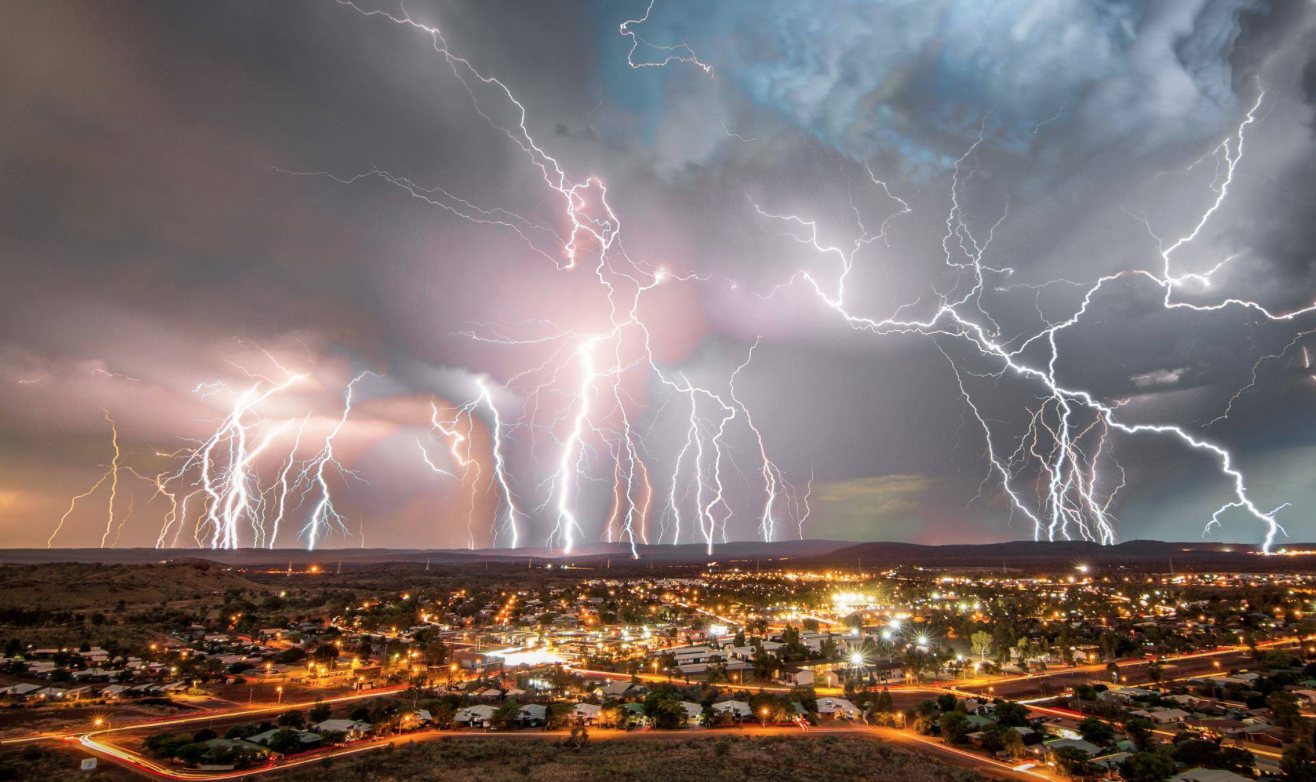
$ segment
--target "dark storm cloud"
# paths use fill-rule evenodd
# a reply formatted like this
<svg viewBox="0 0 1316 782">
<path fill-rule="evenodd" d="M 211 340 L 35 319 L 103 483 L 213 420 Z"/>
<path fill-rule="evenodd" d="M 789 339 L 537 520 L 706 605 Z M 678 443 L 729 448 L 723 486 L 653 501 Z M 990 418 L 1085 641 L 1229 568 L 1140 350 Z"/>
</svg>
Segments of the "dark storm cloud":
<svg viewBox="0 0 1316 782">
<path fill-rule="evenodd" d="M 1175 265 L 1200 272 L 1231 256 L 1209 288 L 1175 294 L 1203 304 L 1238 295 L 1281 311 L 1313 301 L 1313 15 L 1310 3 L 1202 0 L 1168 3 L 957 2 L 701 3 L 659 0 L 641 32 L 654 45 L 689 44 L 715 75 L 686 64 L 631 70 L 619 23 L 642 15 L 646 4 L 407 3 L 414 18 L 441 26 L 454 49 L 517 92 L 536 136 L 573 174 L 605 177 L 632 256 L 711 277 L 655 298 L 660 360 L 701 381 L 723 384 L 757 335 L 765 339 L 738 387 L 777 462 L 798 484 L 815 474 L 820 499 L 806 535 L 873 537 L 991 539 L 1029 535 L 991 487 L 975 501 L 985 469 L 981 428 L 967 417 L 946 361 L 928 338 L 855 335 L 799 286 L 776 289 L 801 267 L 833 282 L 836 264 L 804 249 L 753 208 L 816 217 L 824 242 L 854 241 L 857 209 L 872 228 L 900 207 L 870 182 L 865 161 L 913 211 L 891 221 L 887 240 L 865 248 L 847 285 L 852 309 L 883 318 L 905 304 L 921 315 L 952 282 L 941 257 L 951 165 L 984 132 L 963 199 L 971 224 L 984 231 L 1007 211 L 987 260 L 1015 270 L 984 296 L 1007 340 L 1073 314 L 1085 289 L 1076 285 L 1128 268 L 1159 269 L 1159 243 L 1187 233 L 1214 198 L 1219 172 L 1212 159 L 1192 165 L 1235 129 L 1262 89 L 1266 92 L 1226 205 Z M 217 414 L 191 391 L 259 363 L 261 347 L 317 375 L 298 403 L 332 420 L 344 380 L 365 367 L 388 374 L 366 385 L 348 449 L 369 484 L 353 486 L 346 502 L 375 545 L 464 545 L 462 498 L 417 462 L 415 436 L 426 428 L 429 395 L 464 400 L 484 372 L 501 382 L 544 359 L 535 347 L 494 347 L 460 337 L 475 324 L 543 322 L 586 332 L 607 315 L 588 275 L 560 273 L 512 233 L 460 220 L 375 177 L 350 186 L 284 172 L 326 172 L 345 179 L 377 168 L 551 225 L 559 208 L 523 156 L 485 121 L 426 37 L 331 2 L 160 4 L 13 4 L 0 11 L 0 92 L 8 111 L 0 133 L 0 468 L 0 533 L 15 545 L 34 545 L 107 458 L 103 407 L 116 414 L 127 449 L 145 468 Z M 1157 287 L 1131 279 L 1104 287 L 1079 326 L 1062 334 L 1061 378 L 1108 401 L 1127 400 L 1126 418 L 1204 426 L 1251 380 L 1254 360 L 1282 349 L 1312 321 L 1270 324 L 1236 308 L 1208 314 L 1163 310 Z M 1202 431 L 1235 449 L 1268 505 L 1312 506 L 1312 391 L 1299 346 L 1264 366 L 1229 418 Z M 1118 506 L 1124 535 L 1196 536 L 1223 489 L 1206 461 L 1162 441 L 1122 438 L 1115 446 L 1131 477 Z M 1022 435 L 1039 390 L 1015 378 L 969 380 L 985 411 L 1012 436 Z M 644 421 L 655 456 L 674 458 L 680 412 L 656 395 Z M 735 476 L 733 537 L 753 535 L 754 476 Z M 527 497 L 544 477 L 524 436 L 512 458 Z M 102 520 L 92 511 L 67 543 L 96 542 Z M 944 341 L 951 356 L 984 373 L 998 370 Z M 1252 540 L 1257 530 L 1238 523 L 1217 534 Z M 124 532 L 136 544 L 154 542 L 154 529 Z M 742 455 L 756 447 L 739 432 L 732 445 Z"/>
</svg>

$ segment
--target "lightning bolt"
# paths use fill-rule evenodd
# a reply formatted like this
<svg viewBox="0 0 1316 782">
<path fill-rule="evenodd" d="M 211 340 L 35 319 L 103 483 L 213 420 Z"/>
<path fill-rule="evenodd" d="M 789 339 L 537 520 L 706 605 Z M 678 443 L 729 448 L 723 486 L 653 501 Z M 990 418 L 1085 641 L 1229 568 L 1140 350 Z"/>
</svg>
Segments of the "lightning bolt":
<svg viewBox="0 0 1316 782">
<path fill-rule="evenodd" d="M 348 383 L 344 392 L 344 401 L 342 414 L 332 431 L 326 436 L 323 447 L 311 460 L 303 475 L 313 475 L 313 482 L 319 493 L 319 499 L 301 533 L 307 538 L 307 550 L 314 550 L 319 538 L 331 525 L 346 533 L 343 517 L 334 506 L 328 480 L 328 471 L 332 469 L 342 477 L 355 477 L 355 473 L 345 468 L 336 460 L 333 447 L 335 440 L 345 425 L 351 412 L 353 394 L 356 384 L 366 377 L 379 377 L 375 373 L 367 371 L 358 375 Z"/>
<path fill-rule="evenodd" d="M 594 331 L 513 340 L 495 325 L 469 335 L 488 344 L 552 345 L 547 361 L 511 378 L 505 387 L 525 391 L 526 407 L 520 419 L 505 425 L 483 378 L 474 397 L 444 421 L 435 406 L 431 420 L 472 489 L 467 538 L 474 545 L 475 494 L 481 474 L 472 439 L 477 409 L 489 410 L 491 462 L 501 510 L 491 524 L 517 546 L 519 509 L 503 452 L 513 432 L 527 430 L 533 455 L 542 436 L 556 448 L 555 469 L 539 487 L 546 499 L 529 514 L 550 508 L 554 523 L 547 542 L 571 553 L 586 533 L 580 510 L 583 492 L 595 474 L 610 475 L 613 508 L 601 534 L 628 542 L 633 556 L 648 538 L 648 521 L 656 492 L 647 462 L 640 406 L 623 383 L 633 373 L 689 406 L 684 441 L 669 475 L 659 540 L 681 541 L 684 509 L 708 551 L 725 539 L 734 510 L 725 492 L 724 467 L 733 463 L 728 435 L 742 420 L 755 445 L 764 494 L 757 526 L 762 539 L 773 540 L 791 513 L 802 537 L 812 491 L 812 472 L 802 499 L 769 458 L 764 438 L 735 388 L 757 345 L 727 379 L 725 391 L 694 383 L 679 369 L 660 367 L 650 346 L 650 326 L 638 315 L 643 296 L 663 284 L 708 284 L 713 278 L 669 270 L 629 256 L 621 243 L 622 228 L 600 177 L 574 178 L 531 136 L 526 108 L 507 85 L 453 52 L 441 30 L 400 13 L 364 9 L 350 0 L 337 0 L 352 11 L 421 33 L 467 92 L 478 116 L 522 153 L 558 205 L 559 228 L 376 168 L 350 177 L 323 171 L 286 171 L 290 175 L 324 177 L 343 185 L 378 179 L 454 217 L 518 235 L 530 249 L 564 272 L 592 273 L 608 305 L 608 323 Z M 982 429 L 988 470 L 1013 508 L 1031 521 L 1036 539 L 1084 538 L 1108 544 L 1116 539 L 1111 506 L 1126 477 L 1112 453 L 1117 436 L 1161 436 L 1212 460 L 1231 487 L 1231 498 L 1213 513 L 1208 531 L 1229 511 L 1243 511 L 1266 526 L 1265 550 L 1283 530 L 1274 515 L 1256 505 L 1231 452 L 1175 424 L 1124 422 L 1119 406 L 1062 380 L 1057 370 L 1063 333 L 1079 324 L 1095 298 L 1119 281 L 1147 281 L 1162 289 L 1164 308 L 1207 312 L 1241 306 L 1271 321 L 1291 320 L 1316 309 L 1316 305 L 1280 314 L 1238 297 L 1200 305 L 1174 299 L 1177 287 L 1208 284 L 1229 257 L 1204 272 L 1175 273 L 1175 254 L 1197 239 L 1226 202 L 1243 155 L 1245 136 L 1266 96 L 1263 89 L 1237 130 L 1207 155 L 1216 161 L 1215 197 L 1189 233 L 1167 244 L 1143 221 L 1156 243 L 1161 269 L 1129 269 L 1081 285 L 1082 299 L 1069 317 L 1007 340 L 991 312 L 993 283 L 1013 271 L 987 262 L 997 229 L 1009 216 L 1009 204 L 985 227 L 962 207 L 961 197 L 974 178 L 987 127 L 953 164 L 941 253 L 952 284 L 928 305 L 916 299 L 875 317 L 851 311 L 846 284 L 861 251 L 886 238 L 894 220 L 912 211 L 864 161 L 870 183 L 894 205 L 873 231 L 853 203 L 858 236 L 845 246 L 823 242 L 816 218 L 772 212 L 750 201 L 759 220 L 785 227 L 784 237 L 839 267 L 833 276 L 805 267 L 766 294 L 800 284 L 850 328 L 880 336 L 927 336 L 947 360 L 964 405 Z M 301 532 L 312 550 L 331 530 L 346 530 L 330 489 L 331 476 L 354 477 L 335 457 L 334 445 L 351 412 L 354 387 L 368 372 L 347 383 L 340 418 L 310 461 L 296 462 L 305 420 L 273 486 L 262 489 L 257 462 L 292 423 L 267 421 L 254 408 L 303 377 L 284 370 L 284 380 L 257 377 L 208 439 L 182 453 L 180 468 L 154 481 L 171 505 L 158 541 L 183 530 L 193 496 L 204 505 L 193 536 L 217 548 L 238 546 L 248 526 L 254 539 L 273 545 L 286 510 L 312 495 L 316 501 Z M 973 379 L 996 381 L 1009 375 L 1040 391 L 1039 404 L 1029 412 L 1027 432 L 1011 449 L 972 393 Z M 635 32 L 654 9 L 651 1 L 642 17 L 622 22 L 618 32 L 632 41 L 626 64 L 635 69 L 683 63 L 713 72 L 686 44 L 652 45 Z M 117 430 L 111 471 L 71 503 L 54 534 L 80 500 L 112 478 L 108 533 L 113 525 L 118 461 Z M 661 59 L 636 61 L 640 46 L 660 53 Z M 422 458 L 436 473 L 456 477 L 434 464 L 422 442 Z M 214 383 L 204 387 L 203 397 L 230 389 Z M 1031 475 L 1035 502 L 1020 487 Z M 986 372 L 966 367 L 968 359 L 987 365 Z M 923 317 L 904 315 L 922 307 Z"/>
<path fill-rule="evenodd" d="M 117 425 L 110 417 L 107 410 L 102 409 L 106 421 L 110 424 L 112 436 L 111 443 L 114 452 L 108 474 L 111 480 L 108 504 L 108 517 L 105 531 L 102 537 L 100 547 L 104 548 L 113 527 L 115 506 L 118 489 L 121 453 L 118 441 Z"/>
<path fill-rule="evenodd" d="M 622 22 L 619 29 L 621 35 L 631 39 L 632 45 L 627 54 L 628 65 L 633 69 L 652 67 L 660 68 L 674 62 L 686 63 L 698 67 L 706 74 L 713 76 L 713 67 L 700 61 L 692 49 L 684 42 L 674 45 L 656 45 L 644 40 L 631 28 L 647 22 L 655 1 L 651 0 L 641 18 Z M 640 44 L 663 53 L 663 59 L 659 61 L 637 63 L 633 58 Z"/>
<path fill-rule="evenodd" d="M 534 450 L 537 433 L 547 433 L 557 448 L 555 468 L 541 486 L 548 496 L 532 513 L 551 508 L 552 524 L 548 544 L 573 552 L 585 530 L 577 507 L 597 460 L 611 460 L 613 506 L 601 534 L 628 542 L 633 556 L 648 538 L 649 517 L 656 493 L 637 424 L 637 404 L 624 392 L 623 376 L 644 370 L 675 396 L 686 395 L 691 401 L 693 435 L 686 445 L 696 450 L 693 474 L 686 470 L 684 450 L 669 481 L 667 512 L 673 519 L 672 543 L 680 541 L 679 487 L 686 479 L 695 482 L 694 511 L 706 544 L 726 538 L 726 522 L 732 515 L 721 478 L 729 425 L 741 410 L 754 428 L 742 404 L 708 388 L 693 386 L 684 376 L 672 377 L 653 359 L 649 328 L 638 314 L 642 296 L 662 284 L 709 282 L 706 276 L 674 273 L 631 258 L 620 245 L 621 225 L 608 200 L 607 186 L 595 176 L 573 181 L 558 162 L 530 134 L 526 109 L 503 81 L 480 73 L 469 60 L 453 52 L 440 28 L 415 20 L 404 8 L 399 13 L 364 8 L 349 0 L 338 3 L 362 14 L 422 33 L 466 90 L 478 115 L 522 152 L 561 205 L 562 231 L 496 206 L 482 205 L 440 187 L 424 186 L 377 168 L 349 177 L 322 171 L 286 172 L 294 175 L 327 177 L 345 186 L 376 177 L 446 212 L 469 221 L 515 232 L 539 255 L 550 258 L 561 271 L 574 271 L 588 261 L 608 303 L 610 327 L 597 333 L 575 334 L 560 332 L 547 337 L 510 338 L 496 327 L 466 333 L 470 338 L 495 345 L 560 344 L 546 363 L 512 379 L 512 383 L 528 380 L 524 418 L 505 427 L 484 386 L 478 400 L 458 410 L 458 417 L 469 417 L 481 398 L 494 418 L 491 429 L 493 473 L 504 512 L 500 525 L 517 543 L 516 519 L 520 512 L 512 491 L 503 454 L 505 432 L 527 427 Z M 711 75 L 712 68 L 698 59 L 688 45 L 659 46 L 643 40 L 636 31 L 652 13 L 652 2 L 642 17 L 621 23 L 620 33 L 633 41 L 628 61 L 633 68 L 659 67 L 678 62 L 692 64 Z M 764 461 L 766 499 L 761 534 L 775 536 L 779 501 L 785 491 L 792 507 L 799 507 L 781 473 L 759 448 Z M 449 422 L 439 422 L 436 414 L 433 424 L 452 443 L 454 458 L 466 474 L 475 469 L 469 441 Z M 545 423 L 536 417 L 546 393 L 564 400 Z M 663 54 L 662 61 L 637 61 L 634 56 L 642 45 Z M 698 398 L 714 401 L 712 418 L 702 419 Z M 437 469 L 421 445 L 422 455 L 432 469 Z"/>
<path fill-rule="evenodd" d="M 1208 283 L 1210 273 L 1174 275 L 1170 256 L 1197 238 L 1224 203 L 1243 153 L 1245 130 L 1254 123 L 1265 94 L 1262 90 L 1235 134 L 1215 148 L 1225 170 L 1214 199 L 1190 233 L 1167 246 L 1157 239 L 1163 270 L 1160 275 L 1136 268 L 1104 277 L 1089 286 L 1076 312 L 1065 320 L 1049 325 L 1011 350 L 999 339 L 1000 330 L 982 301 L 989 276 L 1009 276 L 1011 269 L 988 266 L 983 260 L 997 228 L 1008 214 L 1008 206 L 981 239 L 967 223 L 958 196 L 974 169 L 963 175 L 966 165 L 983 141 L 983 132 L 952 167 L 950 201 L 942 243 L 945 265 L 961 272 L 968 289 L 958 293 L 961 283 L 939 296 L 935 311 L 925 320 L 902 318 L 899 313 L 917 302 L 904 305 L 888 318 L 874 318 L 850 313 L 845 302 L 844 280 L 853 266 L 854 255 L 870 238 L 865 230 L 850 249 L 820 243 L 817 222 L 800 216 L 773 214 L 754 204 L 757 214 L 804 231 L 786 235 L 822 255 L 838 258 L 842 268 L 832 293 L 809 271 L 798 272 L 786 285 L 802 281 L 852 328 L 880 335 L 910 334 L 953 339 L 998 366 L 988 377 L 998 378 L 1007 373 L 1042 386 L 1045 402 L 1028 430 L 1035 441 L 1044 434 L 1052 443 L 1050 450 L 1019 449 L 1012 458 L 1003 458 L 993 443 L 997 436 L 965 385 L 964 374 L 941 343 L 936 345 L 950 363 L 964 403 L 983 429 L 988 461 L 1012 507 L 1033 522 L 1035 538 L 1068 539 L 1072 527 L 1084 538 L 1106 543 L 1116 540 L 1108 507 L 1125 480 L 1121 467 L 1119 483 L 1101 497 L 1098 461 L 1109 448 L 1108 437 L 1111 431 L 1132 435 L 1161 435 L 1212 458 L 1232 488 L 1232 499 L 1217 509 L 1207 524 L 1207 531 L 1229 510 L 1242 510 L 1265 526 L 1263 549 L 1267 552 L 1282 529 L 1274 515 L 1285 506 L 1267 511 L 1256 505 L 1230 451 L 1173 424 L 1127 424 L 1116 414 L 1118 405 L 1105 403 L 1087 390 L 1065 386 L 1057 376 L 1056 365 L 1060 355 L 1059 334 L 1078 323 L 1099 291 L 1118 278 L 1147 278 L 1163 289 L 1165 308 L 1209 312 L 1234 305 L 1251 309 L 1272 320 L 1288 320 L 1311 311 L 1316 305 L 1277 315 L 1254 302 L 1231 298 L 1217 304 L 1196 305 L 1172 300 L 1174 288 L 1189 281 Z M 1019 478 L 1016 458 L 1023 453 L 1037 461 L 1044 485 L 1041 510 L 1035 512 L 1012 484 Z M 1041 366 L 1023 359 L 1024 351 L 1038 342 L 1046 346 L 1048 356 Z M 1089 457 L 1080 442 L 1092 432 L 1099 438 L 1095 452 Z M 1092 419 L 1084 426 L 1077 423 L 1080 411 Z"/>
</svg>

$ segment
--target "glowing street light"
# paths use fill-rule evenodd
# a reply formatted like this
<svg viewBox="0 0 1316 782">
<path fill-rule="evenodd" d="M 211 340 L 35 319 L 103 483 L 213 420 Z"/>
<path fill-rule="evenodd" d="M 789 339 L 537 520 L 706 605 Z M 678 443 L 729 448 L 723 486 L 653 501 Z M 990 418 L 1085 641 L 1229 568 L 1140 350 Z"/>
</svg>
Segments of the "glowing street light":
<svg viewBox="0 0 1316 782">
<path fill-rule="evenodd" d="M 284 687 L 280 685 L 276 687 L 276 691 L 278 699 L 277 702 L 280 706 L 281 704 L 283 691 Z"/>
</svg>

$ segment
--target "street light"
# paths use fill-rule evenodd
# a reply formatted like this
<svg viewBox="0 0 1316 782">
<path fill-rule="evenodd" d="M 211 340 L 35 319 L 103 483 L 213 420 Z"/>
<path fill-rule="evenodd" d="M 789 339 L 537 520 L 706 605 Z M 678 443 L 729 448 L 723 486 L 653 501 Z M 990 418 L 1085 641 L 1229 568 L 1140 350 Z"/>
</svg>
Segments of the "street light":
<svg viewBox="0 0 1316 782">
<path fill-rule="evenodd" d="M 278 699 L 277 704 L 281 705 L 282 696 L 283 690 L 283 686 L 276 687 L 276 691 Z"/>
<path fill-rule="evenodd" d="M 762 723 L 763 727 L 766 728 L 766 722 L 769 710 L 766 706 L 761 709 Z"/>
</svg>

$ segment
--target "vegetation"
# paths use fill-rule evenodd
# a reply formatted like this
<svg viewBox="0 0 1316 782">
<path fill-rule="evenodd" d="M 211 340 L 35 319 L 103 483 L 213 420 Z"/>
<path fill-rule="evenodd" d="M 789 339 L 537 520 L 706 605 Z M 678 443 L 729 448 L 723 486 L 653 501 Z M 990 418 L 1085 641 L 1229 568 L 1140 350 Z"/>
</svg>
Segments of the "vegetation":
<svg viewBox="0 0 1316 782">
<path fill-rule="evenodd" d="M 577 738 L 563 742 L 534 742 L 469 739 L 404 745 L 395 750 L 334 762 L 334 776 L 346 779 L 369 779 L 380 782 L 455 782 L 476 779 L 486 782 L 523 782 L 527 779 L 548 782 L 738 782 L 752 778 L 768 782 L 811 782 L 864 779 L 876 782 L 977 782 L 979 775 L 864 737 L 775 737 L 753 738 L 726 736 L 715 738 L 672 739 L 635 742 L 591 742 Z M 282 778 L 291 782 L 323 782 L 324 770 L 298 770 Z"/>
</svg>

